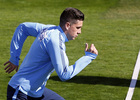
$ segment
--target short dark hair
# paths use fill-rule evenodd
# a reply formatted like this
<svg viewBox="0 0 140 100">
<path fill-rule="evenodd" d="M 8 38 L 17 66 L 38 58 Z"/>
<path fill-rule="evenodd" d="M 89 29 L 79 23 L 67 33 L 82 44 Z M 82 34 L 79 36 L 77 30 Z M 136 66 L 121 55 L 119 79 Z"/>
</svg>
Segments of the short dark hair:
<svg viewBox="0 0 140 100">
<path fill-rule="evenodd" d="M 60 17 L 60 26 L 66 25 L 65 24 L 66 22 L 70 22 L 72 24 L 76 23 L 77 19 L 78 20 L 84 21 L 84 14 L 79 10 L 75 8 L 69 7 L 70 8 L 66 8 L 62 13 Z"/>
</svg>

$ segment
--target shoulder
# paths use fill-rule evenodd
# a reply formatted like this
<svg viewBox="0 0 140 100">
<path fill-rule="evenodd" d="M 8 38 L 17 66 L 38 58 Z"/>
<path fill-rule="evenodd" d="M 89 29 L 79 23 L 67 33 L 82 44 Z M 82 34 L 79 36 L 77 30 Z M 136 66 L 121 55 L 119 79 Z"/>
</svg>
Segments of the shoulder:
<svg viewBox="0 0 140 100">
<path fill-rule="evenodd" d="M 60 30 L 56 28 L 50 30 L 49 33 L 48 33 L 49 35 L 48 36 L 50 36 L 50 41 L 52 44 L 60 46 L 61 48 L 64 47 L 63 36 L 61 34 Z M 61 47 L 61 46 L 63 46 Z"/>
<path fill-rule="evenodd" d="M 51 37 L 49 38 L 56 41 L 60 39 L 61 35 L 60 36 L 60 32 L 57 27 L 58 26 L 53 26 L 49 28 L 48 27 L 47 34 Z"/>
</svg>

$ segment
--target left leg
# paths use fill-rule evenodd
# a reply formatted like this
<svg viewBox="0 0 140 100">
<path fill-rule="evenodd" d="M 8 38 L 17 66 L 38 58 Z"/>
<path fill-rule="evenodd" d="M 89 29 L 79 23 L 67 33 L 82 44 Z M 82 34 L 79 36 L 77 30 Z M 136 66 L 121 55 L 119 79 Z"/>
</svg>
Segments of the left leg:
<svg viewBox="0 0 140 100">
<path fill-rule="evenodd" d="M 44 94 L 44 98 L 41 100 L 65 100 L 65 99 L 53 91 L 47 88 L 45 88 L 44 91 L 43 96 Z"/>
</svg>

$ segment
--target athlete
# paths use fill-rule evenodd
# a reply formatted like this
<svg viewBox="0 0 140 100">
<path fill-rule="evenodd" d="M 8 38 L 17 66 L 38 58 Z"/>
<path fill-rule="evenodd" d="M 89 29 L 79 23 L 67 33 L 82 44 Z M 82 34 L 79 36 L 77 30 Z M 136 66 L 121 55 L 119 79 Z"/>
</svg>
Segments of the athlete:
<svg viewBox="0 0 140 100">
<path fill-rule="evenodd" d="M 65 41 L 66 42 L 70 41 L 68 40 L 73 40 L 81 33 L 81 29 L 83 25 L 84 18 L 84 14 L 79 10 L 75 8 L 70 7 L 65 9 L 62 13 L 60 17 L 60 21 L 59 26 L 53 25 L 46 25 L 38 23 L 26 22 L 19 25 L 16 29 L 11 42 L 10 51 L 10 56 L 11 54 L 10 60 L 5 63 L 5 69 L 7 73 L 11 73 L 14 70 L 18 71 L 17 72 L 11 79 L 8 84 L 7 93 L 7 100 L 63 100 L 65 99 L 53 91 L 46 88 L 46 83 L 50 76 L 53 71 L 55 70 L 61 80 L 64 81 L 68 80 L 72 78 L 76 75 L 82 70 L 97 57 L 98 53 L 98 52 L 94 45 L 92 43 L 89 49 L 88 48 L 88 44 L 86 43 L 85 51 L 85 55 L 78 59 L 75 63 L 75 64 L 69 66 L 69 62 L 66 53 Z M 31 47 L 28 53 L 20 66 L 19 71 L 18 69 L 21 51 L 23 46 L 24 42 L 28 36 L 32 36 L 36 37 L 36 38 Z"/>
</svg>

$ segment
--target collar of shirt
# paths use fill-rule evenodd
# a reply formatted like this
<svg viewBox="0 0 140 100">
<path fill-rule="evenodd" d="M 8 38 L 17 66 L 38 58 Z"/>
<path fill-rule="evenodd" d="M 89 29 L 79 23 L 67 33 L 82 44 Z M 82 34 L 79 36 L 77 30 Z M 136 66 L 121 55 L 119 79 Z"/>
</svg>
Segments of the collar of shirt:
<svg viewBox="0 0 140 100">
<path fill-rule="evenodd" d="M 65 34 L 60 26 L 58 26 L 58 28 L 60 31 L 63 37 L 63 42 L 68 42 L 69 41 Z"/>
</svg>

